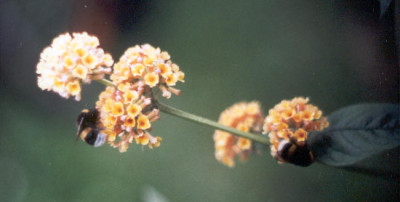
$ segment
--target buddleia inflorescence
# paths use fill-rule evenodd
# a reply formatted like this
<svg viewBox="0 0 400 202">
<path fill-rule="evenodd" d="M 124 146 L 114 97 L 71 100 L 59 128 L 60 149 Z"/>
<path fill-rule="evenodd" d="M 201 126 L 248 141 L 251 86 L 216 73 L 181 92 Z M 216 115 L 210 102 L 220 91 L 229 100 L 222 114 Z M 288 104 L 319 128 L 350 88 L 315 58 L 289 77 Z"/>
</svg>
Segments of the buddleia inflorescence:
<svg viewBox="0 0 400 202">
<path fill-rule="evenodd" d="M 111 67 L 113 63 L 113 59 L 111 55 L 107 53 L 104 53 L 103 49 L 99 48 L 99 41 L 97 37 L 88 35 L 86 32 L 81 33 L 72 33 L 72 37 L 69 33 L 62 34 L 55 38 L 50 46 L 45 48 L 40 55 L 40 60 L 37 65 L 38 85 L 42 90 L 54 91 L 64 98 L 68 98 L 75 95 L 75 99 L 79 101 L 81 97 L 81 82 L 90 83 L 91 80 L 95 80 L 102 79 L 105 74 L 111 73 Z"/>
<path fill-rule="evenodd" d="M 108 142 L 114 147 L 118 147 L 121 152 L 125 152 L 131 142 L 135 142 L 142 145 L 147 145 L 151 148 L 160 146 L 161 137 L 155 137 L 150 134 L 151 127 L 151 123 L 160 119 L 159 110 L 154 107 L 152 102 L 155 98 L 152 89 L 157 88 L 161 89 L 163 97 L 171 98 L 171 93 L 179 95 L 180 91 L 171 86 L 175 86 L 178 81 L 183 82 L 184 74 L 177 65 L 171 62 L 169 52 L 162 51 L 158 48 L 155 48 L 148 44 L 128 48 L 117 63 L 113 66 L 113 72 L 110 77 L 116 86 L 112 87 L 108 87 L 100 95 L 96 107 L 100 112 L 100 121 L 107 130 L 109 135 Z"/>
<path fill-rule="evenodd" d="M 297 97 L 290 100 L 283 100 L 272 109 L 269 110 L 269 114 L 265 119 L 263 127 L 263 133 L 268 134 L 271 144 L 270 148 L 271 150 L 271 155 L 281 163 L 287 161 L 279 154 L 280 144 L 282 141 L 291 142 L 299 146 L 306 146 L 306 141 L 309 133 L 313 131 L 319 131 L 329 126 L 329 124 L 326 118 L 322 116 L 322 111 L 312 104 L 308 104 L 309 98 Z"/>
<path fill-rule="evenodd" d="M 244 132 L 253 132 L 260 133 L 263 117 L 260 104 L 257 102 L 240 102 L 230 107 L 221 113 L 218 122 L 224 125 L 232 127 Z M 230 133 L 218 130 L 216 130 L 213 137 L 215 144 L 215 155 L 216 159 L 225 165 L 232 167 L 235 165 L 235 157 L 237 157 L 241 160 L 247 160 L 248 156 L 253 149 L 253 144 L 251 140 L 241 137 L 234 136 Z"/>
<path fill-rule="evenodd" d="M 326 118 L 322 116 L 322 112 L 315 105 L 308 104 L 309 98 L 297 97 L 291 100 L 283 100 L 272 109 L 269 110 L 269 115 L 263 118 L 260 105 L 256 102 L 246 103 L 242 102 L 236 104 L 222 112 L 219 119 L 219 123 L 232 127 L 245 132 L 261 133 L 260 128 L 263 121 L 263 134 L 268 134 L 270 142 L 270 151 L 272 156 L 280 163 L 289 162 L 297 165 L 306 166 L 313 161 L 312 153 L 308 149 L 306 145 L 308 134 L 313 131 L 318 131 L 328 127 L 329 124 Z M 215 150 L 216 159 L 227 166 L 232 167 L 235 165 L 234 157 L 239 157 L 239 159 L 247 159 L 250 153 L 254 152 L 253 143 L 250 139 L 234 136 L 227 132 L 216 130 L 214 134 Z M 304 159 L 296 159 L 292 161 L 292 158 L 303 158 L 302 154 L 310 158 L 309 162 L 300 162 Z"/>
<path fill-rule="evenodd" d="M 153 102 L 157 100 L 157 96 L 153 91 L 154 87 L 162 91 L 162 96 L 170 98 L 172 94 L 179 95 L 181 91 L 173 87 L 179 82 L 184 82 L 184 74 L 175 63 L 170 60 L 170 55 L 166 52 L 147 44 L 135 46 L 127 49 L 118 62 L 111 68 L 114 62 L 110 54 L 104 52 L 99 46 L 99 40 L 95 37 L 84 33 L 63 34 L 55 38 L 50 46 L 45 48 L 40 56 L 40 60 L 37 66 L 38 80 L 38 86 L 43 90 L 48 90 L 56 92 L 66 99 L 73 95 L 78 102 L 81 97 L 81 83 L 89 83 L 93 80 L 102 80 L 106 74 L 110 74 L 111 81 L 107 88 L 99 94 L 99 99 L 96 103 L 96 108 L 99 112 L 98 126 L 107 137 L 107 143 L 123 152 L 127 151 L 130 143 L 136 143 L 142 145 L 147 145 L 151 148 L 160 146 L 161 137 L 155 137 L 150 134 L 152 127 L 151 123 L 160 119 L 159 111 Z"/>
</svg>

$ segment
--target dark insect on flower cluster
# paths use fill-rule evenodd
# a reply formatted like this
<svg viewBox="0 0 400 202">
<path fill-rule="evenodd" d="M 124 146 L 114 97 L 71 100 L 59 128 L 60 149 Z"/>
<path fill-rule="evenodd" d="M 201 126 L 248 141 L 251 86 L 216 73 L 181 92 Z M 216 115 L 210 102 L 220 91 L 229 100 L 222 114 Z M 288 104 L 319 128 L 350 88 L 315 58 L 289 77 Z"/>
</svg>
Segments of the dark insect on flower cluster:
<svg viewBox="0 0 400 202">
<path fill-rule="evenodd" d="M 99 117 L 99 111 L 96 109 L 84 109 L 79 115 L 77 119 L 78 130 L 76 135 L 76 139 L 80 136 L 82 140 L 89 144 L 90 145 L 92 145 L 96 147 L 100 146 L 104 144 L 106 140 L 106 134 L 102 132 L 103 128 L 98 127 Z"/>
</svg>

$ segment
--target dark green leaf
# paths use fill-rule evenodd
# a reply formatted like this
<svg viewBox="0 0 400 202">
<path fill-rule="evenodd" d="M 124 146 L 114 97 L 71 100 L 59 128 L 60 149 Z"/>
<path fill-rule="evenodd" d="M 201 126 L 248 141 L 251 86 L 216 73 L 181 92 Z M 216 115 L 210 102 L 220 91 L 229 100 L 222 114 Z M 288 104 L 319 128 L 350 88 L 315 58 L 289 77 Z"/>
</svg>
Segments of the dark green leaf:
<svg viewBox="0 0 400 202">
<path fill-rule="evenodd" d="M 310 133 L 308 141 L 308 145 L 315 156 L 316 160 L 324 164 L 335 166 L 348 166 L 371 156 L 396 147 L 400 145 L 400 106 L 392 104 L 360 104 L 347 107 L 339 110 L 331 114 L 328 118 L 330 126 L 322 131 Z"/>
</svg>

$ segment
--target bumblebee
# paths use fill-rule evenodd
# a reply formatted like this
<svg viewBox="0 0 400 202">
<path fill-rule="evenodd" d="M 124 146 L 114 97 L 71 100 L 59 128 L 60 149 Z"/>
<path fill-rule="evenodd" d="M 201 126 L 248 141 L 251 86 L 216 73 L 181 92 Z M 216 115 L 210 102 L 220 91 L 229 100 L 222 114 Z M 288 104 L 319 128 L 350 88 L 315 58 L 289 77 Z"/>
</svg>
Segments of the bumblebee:
<svg viewBox="0 0 400 202">
<path fill-rule="evenodd" d="M 98 127 L 99 119 L 99 111 L 96 109 L 84 109 L 79 115 L 77 119 L 77 124 L 78 128 L 76 136 L 76 141 L 80 135 L 82 140 L 92 146 L 97 147 L 102 145 L 105 143 L 107 135 L 106 134 L 102 132 L 103 128 Z"/>
<path fill-rule="evenodd" d="M 290 141 L 284 140 L 280 142 L 277 153 L 278 157 L 276 157 L 280 160 L 304 167 L 308 166 L 312 164 L 314 160 L 314 156 L 312 152 L 309 150 L 305 141 L 298 142 L 296 139 L 290 139 Z"/>
</svg>

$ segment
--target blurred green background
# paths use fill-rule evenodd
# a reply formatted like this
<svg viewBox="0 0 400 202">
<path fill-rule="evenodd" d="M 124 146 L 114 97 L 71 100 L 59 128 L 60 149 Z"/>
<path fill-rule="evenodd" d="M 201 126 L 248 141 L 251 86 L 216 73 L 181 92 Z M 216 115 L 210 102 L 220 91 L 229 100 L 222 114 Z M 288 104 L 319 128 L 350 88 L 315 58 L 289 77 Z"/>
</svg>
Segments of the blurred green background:
<svg viewBox="0 0 400 202">
<path fill-rule="evenodd" d="M 81 109 L 93 107 L 98 95 L 105 88 L 100 84 L 84 85 L 81 102 L 63 99 L 55 93 L 42 91 L 36 85 L 36 67 L 40 53 L 57 35 L 67 32 L 86 31 L 99 37 L 102 48 L 117 60 L 128 47 L 138 44 L 148 43 L 167 51 L 186 74 L 185 83 L 177 85 L 183 93 L 164 102 L 183 110 L 216 120 L 220 112 L 234 103 L 241 101 L 260 100 L 265 112 L 283 99 L 290 99 L 296 96 L 306 96 L 326 114 L 347 105 L 366 102 L 399 102 L 399 72 L 394 40 L 393 5 L 379 18 L 379 1 L 255 1 L 234 1 L 222 0 L 204 1 L 162 0 L 92 1 L 10 0 L 0 2 L 0 86 L 0 132 L 0 201 L 151 201 L 164 198 L 171 201 L 399 201 L 399 182 L 366 176 L 318 164 L 305 168 L 278 164 L 267 152 L 261 155 L 253 155 L 247 163 L 238 163 L 233 170 L 217 162 L 214 157 L 213 129 L 164 114 L 160 120 L 154 124 L 152 134 L 163 137 L 161 147 L 153 150 L 135 145 L 122 154 L 108 146 L 93 148 L 81 141 L 73 141 L 76 131 L 75 120 Z M 164 197 L 146 197 L 152 190 Z"/>
</svg>

